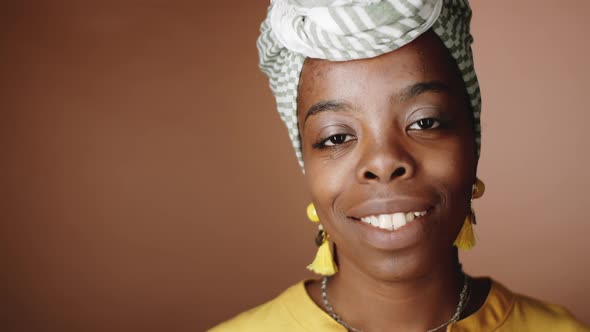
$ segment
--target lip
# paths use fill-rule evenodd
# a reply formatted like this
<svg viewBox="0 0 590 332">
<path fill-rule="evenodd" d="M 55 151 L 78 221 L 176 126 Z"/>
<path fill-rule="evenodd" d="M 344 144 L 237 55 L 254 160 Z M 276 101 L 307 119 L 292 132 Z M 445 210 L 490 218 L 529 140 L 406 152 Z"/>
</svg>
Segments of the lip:
<svg viewBox="0 0 590 332">
<path fill-rule="evenodd" d="M 425 199 L 405 197 L 406 198 L 372 200 L 363 202 L 347 211 L 350 221 L 355 233 L 360 237 L 361 241 L 376 249 L 390 251 L 399 250 L 414 246 L 424 241 L 428 241 L 430 231 L 429 229 L 432 225 L 431 221 L 435 212 L 435 204 L 431 201 Z M 392 231 L 372 226 L 361 221 L 360 218 L 373 215 L 390 214 L 401 212 L 417 212 L 419 211 L 425 211 L 429 212 L 425 216 L 419 217 L 399 229 Z"/>
<path fill-rule="evenodd" d="M 414 198 L 400 198 L 396 199 L 387 199 L 371 200 L 365 201 L 353 207 L 347 211 L 347 216 L 353 219 L 360 219 L 364 217 L 381 215 L 382 214 L 387 214 L 415 212 L 428 211 L 432 209 L 434 205 L 432 202 L 424 199 Z"/>
</svg>

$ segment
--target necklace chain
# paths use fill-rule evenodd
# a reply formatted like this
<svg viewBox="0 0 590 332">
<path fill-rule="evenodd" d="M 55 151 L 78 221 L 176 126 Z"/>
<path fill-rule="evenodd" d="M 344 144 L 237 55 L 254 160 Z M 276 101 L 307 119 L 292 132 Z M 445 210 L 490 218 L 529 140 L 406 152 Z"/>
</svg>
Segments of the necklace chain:
<svg viewBox="0 0 590 332">
<path fill-rule="evenodd" d="M 450 324 L 459 320 L 461 314 L 464 309 L 466 303 L 468 303 L 470 295 L 470 279 L 465 273 L 461 272 L 464 280 L 462 289 L 459 295 L 459 301 L 454 314 L 448 321 L 437 327 L 425 332 L 433 332 L 438 330 Z M 339 315 L 335 313 L 334 309 L 328 300 L 327 295 L 327 287 L 328 277 L 323 277 L 321 284 L 321 292 L 323 304 L 329 315 L 337 322 L 351 332 L 362 332 L 362 331 L 351 326 L 342 319 Z"/>
</svg>

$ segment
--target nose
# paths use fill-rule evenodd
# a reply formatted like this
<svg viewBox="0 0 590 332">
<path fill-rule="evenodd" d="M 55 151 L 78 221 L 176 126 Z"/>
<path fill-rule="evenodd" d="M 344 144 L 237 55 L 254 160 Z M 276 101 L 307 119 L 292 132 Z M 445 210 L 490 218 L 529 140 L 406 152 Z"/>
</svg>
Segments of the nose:
<svg viewBox="0 0 590 332">
<path fill-rule="evenodd" d="M 415 168 L 415 162 L 408 150 L 402 144 L 394 142 L 376 142 L 368 142 L 363 150 L 362 155 L 357 168 L 357 177 L 360 183 L 388 183 L 392 181 L 411 178 L 414 174 Z"/>
</svg>

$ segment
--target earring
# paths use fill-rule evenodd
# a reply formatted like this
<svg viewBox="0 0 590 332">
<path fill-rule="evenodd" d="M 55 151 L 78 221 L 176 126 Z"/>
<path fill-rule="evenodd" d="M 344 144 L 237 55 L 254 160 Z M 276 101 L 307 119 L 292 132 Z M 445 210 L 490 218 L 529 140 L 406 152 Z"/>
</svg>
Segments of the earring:
<svg viewBox="0 0 590 332">
<path fill-rule="evenodd" d="M 334 261 L 332 254 L 329 240 L 329 236 L 321 224 L 318 224 L 318 232 L 315 239 L 315 242 L 318 248 L 315 258 L 311 264 L 307 266 L 307 269 L 315 273 L 326 276 L 334 275 L 338 270 L 337 266 Z M 312 202 L 307 208 L 307 215 L 310 220 L 315 223 L 319 223 L 319 218 L 315 209 L 315 207 Z"/>
<path fill-rule="evenodd" d="M 468 250 L 475 246 L 476 242 L 473 227 L 476 223 L 475 213 L 472 206 L 473 199 L 476 199 L 482 197 L 485 191 L 485 184 L 480 179 L 476 178 L 476 181 L 472 188 L 472 193 L 471 197 L 470 202 L 469 212 L 459 233 L 454 243 L 456 247 L 464 250 Z"/>
</svg>

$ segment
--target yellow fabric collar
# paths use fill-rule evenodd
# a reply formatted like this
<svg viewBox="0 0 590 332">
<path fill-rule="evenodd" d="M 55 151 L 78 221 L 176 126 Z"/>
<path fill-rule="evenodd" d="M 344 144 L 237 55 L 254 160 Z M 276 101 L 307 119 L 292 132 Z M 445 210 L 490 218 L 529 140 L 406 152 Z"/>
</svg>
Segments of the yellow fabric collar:
<svg viewBox="0 0 590 332">
<path fill-rule="evenodd" d="M 514 294 L 501 284 L 492 280 L 490 291 L 486 300 L 480 309 L 473 314 L 459 321 L 449 325 L 446 330 L 449 332 L 480 331 L 485 331 L 492 330 L 496 327 L 500 326 L 508 316 L 514 304 L 515 298 Z M 340 325 L 336 322 L 326 313 L 313 302 L 306 290 L 305 283 L 309 280 L 304 280 L 286 290 L 282 296 L 285 301 L 281 301 L 285 309 L 292 317 L 296 321 L 305 329 L 311 331 L 339 331 L 346 332 L 345 328 Z"/>
</svg>

